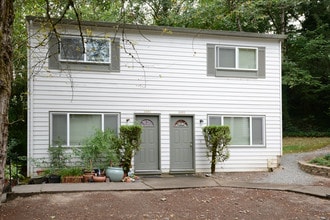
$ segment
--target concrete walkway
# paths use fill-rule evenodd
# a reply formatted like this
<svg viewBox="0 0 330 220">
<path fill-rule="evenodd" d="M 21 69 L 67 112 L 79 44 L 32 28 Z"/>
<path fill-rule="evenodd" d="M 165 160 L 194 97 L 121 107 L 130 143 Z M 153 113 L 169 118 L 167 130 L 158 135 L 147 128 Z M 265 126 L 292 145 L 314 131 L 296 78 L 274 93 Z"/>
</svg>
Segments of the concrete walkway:
<svg viewBox="0 0 330 220">
<path fill-rule="evenodd" d="M 157 190 L 176 189 L 196 188 L 215 187 L 228 187 L 237 188 L 260 189 L 286 191 L 299 193 L 330 199 L 330 187 L 318 186 L 283 184 L 262 183 L 230 181 L 224 181 L 216 178 L 200 176 L 167 176 L 165 177 L 143 177 L 138 181 L 129 183 L 119 182 L 88 183 L 78 183 L 46 184 L 25 185 L 21 185 L 13 187 L 12 191 L 9 195 L 14 197 L 19 196 L 26 196 L 41 193 L 52 193 L 75 192 L 107 191 L 138 191 L 136 190 L 145 191 Z M 4 201 L 7 198 L 3 198 Z"/>
</svg>

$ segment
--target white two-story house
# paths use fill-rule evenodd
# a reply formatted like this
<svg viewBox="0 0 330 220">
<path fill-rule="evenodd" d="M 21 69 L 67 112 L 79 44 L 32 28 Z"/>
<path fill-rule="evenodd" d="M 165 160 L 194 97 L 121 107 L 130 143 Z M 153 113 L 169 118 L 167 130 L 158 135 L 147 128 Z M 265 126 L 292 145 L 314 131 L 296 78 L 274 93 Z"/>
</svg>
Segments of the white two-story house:
<svg viewBox="0 0 330 220">
<path fill-rule="evenodd" d="M 232 138 L 229 148 L 231 158 L 217 165 L 216 172 L 255 171 L 263 171 L 278 165 L 282 150 L 281 61 L 281 42 L 286 36 L 266 34 L 166 27 L 119 24 L 100 22 L 83 22 L 80 27 L 76 21 L 64 20 L 57 24 L 55 32 L 43 18 L 27 17 L 29 40 L 28 65 L 28 159 L 35 159 L 47 157 L 47 149 L 59 140 L 63 141 L 63 146 L 72 147 L 79 146 L 84 138 L 92 134 L 95 128 L 119 130 L 119 125 L 138 123 L 143 126 L 143 136 L 142 149 L 134 158 L 133 168 L 136 173 L 156 174 L 165 173 L 193 173 L 210 171 L 210 162 L 206 155 L 206 148 L 201 127 L 208 125 L 229 125 Z M 37 169 L 33 163 L 29 163 L 29 174 L 33 175 Z"/>
</svg>

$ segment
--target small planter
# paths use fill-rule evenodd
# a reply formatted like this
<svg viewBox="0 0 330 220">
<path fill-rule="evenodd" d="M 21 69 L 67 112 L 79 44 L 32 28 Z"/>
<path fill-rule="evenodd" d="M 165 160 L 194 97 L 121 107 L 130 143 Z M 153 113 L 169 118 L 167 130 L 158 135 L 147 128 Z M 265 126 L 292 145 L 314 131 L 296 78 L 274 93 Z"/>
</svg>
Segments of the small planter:
<svg viewBox="0 0 330 220">
<path fill-rule="evenodd" d="M 44 174 L 44 170 L 37 170 L 36 172 L 38 176 L 43 176 Z"/>
<path fill-rule="evenodd" d="M 121 182 L 123 178 L 124 174 L 123 168 L 121 167 L 108 167 L 106 170 L 106 176 L 109 177 L 110 181 L 113 182 Z"/>
<path fill-rule="evenodd" d="M 93 180 L 94 173 L 84 173 L 83 178 L 83 182 L 87 182 L 85 183 L 89 182 L 92 182 Z"/>
<path fill-rule="evenodd" d="M 83 176 L 66 176 L 62 178 L 62 183 L 81 183 L 83 178 Z"/>
<path fill-rule="evenodd" d="M 106 176 L 94 176 L 92 177 L 93 181 L 94 182 L 105 182 L 106 180 Z"/>
<path fill-rule="evenodd" d="M 52 174 L 53 175 L 49 175 L 48 178 L 48 182 L 51 183 L 61 183 L 61 176 Z"/>
</svg>

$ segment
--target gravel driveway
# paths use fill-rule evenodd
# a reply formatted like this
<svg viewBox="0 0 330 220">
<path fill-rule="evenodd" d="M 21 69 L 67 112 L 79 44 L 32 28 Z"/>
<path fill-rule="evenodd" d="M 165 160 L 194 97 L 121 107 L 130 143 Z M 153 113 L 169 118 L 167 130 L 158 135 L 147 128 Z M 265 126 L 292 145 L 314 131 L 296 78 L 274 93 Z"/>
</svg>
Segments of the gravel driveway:
<svg viewBox="0 0 330 220">
<path fill-rule="evenodd" d="M 217 173 L 212 177 L 218 178 L 229 181 L 241 181 L 261 183 L 289 184 L 304 185 L 315 185 L 326 186 L 330 187 L 330 178 L 319 176 L 312 175 L 305 172 L 300 169 L 298 165 L 298 161 L 307 161 L 318 156 L 323 155 L 330 153 L 330 146 L 323 148 L 316 151 L 303 153 L 286 154 L 281 157 L 280 167 L 271 172 L 250 172 L 228 173 Z"/>
<path fill-rule="evenodd" d="M 281 157 L 280 167 L 272 172 L 266 173 L 263 177 L 256 181 L 257 182 L 269 183 L 288 184 L 310 185 L 321 184 L 330 185 L 330 178 L 312 175 L 305 172 L 300 169 L 298 165 L 298 161 L 307 161 L 318 156 L 324 155 L 330 152 L 330 146 L 312 152 L 302 153 L 286 154 Z"/>
</svg>

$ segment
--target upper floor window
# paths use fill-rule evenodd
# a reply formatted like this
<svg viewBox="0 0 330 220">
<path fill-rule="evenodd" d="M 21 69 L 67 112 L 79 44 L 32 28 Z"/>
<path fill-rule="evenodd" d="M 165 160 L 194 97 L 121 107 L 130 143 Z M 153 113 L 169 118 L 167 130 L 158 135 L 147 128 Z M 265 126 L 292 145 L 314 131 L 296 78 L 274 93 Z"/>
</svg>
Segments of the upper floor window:
<svg viewBox="0 0 330 220">
<path fill-rule="evenodd" d="M 110 63 L 110 57 L 111 45 L 109 39 L 93 38 L 86 38 L 83 43 L 81 37 L 62 37 L 60 43 L 60 60 L 63 61 L 81 62 L 102 63 Z M 83 52 L 85 47 L 85 53 Z"/>
<path fill-rule="evenodd" d="M 226 77 L 256 78 L 265 78 L 265 47 L 255 47 L 239 46 L 227 45 L 207 44 L 207 76 Z"/>
<path fill-rule="evenodd" d="M 116 72 L 120 71 L 120 39 L 118 38 L 85 37 L 69 35 L 61 35 L 57 38 L 55 34 L 49 34 L 49 56 L 48 65 L 50 69 L 70 70 L 103 71 L 116 71 Z"/>
<path fill-rule="evenodd" d="M 216 56 L 216 68 L 218 69 L 247 70 L 253 70 L 257 71 L 258 67 L 258 58 L 257 60 L 258 53 L 258 49 L 256 48 L 237 47 L 225 46 L 216 46 L 215 53 L 216 53 L 215 58 Z"/>
</svg>

